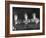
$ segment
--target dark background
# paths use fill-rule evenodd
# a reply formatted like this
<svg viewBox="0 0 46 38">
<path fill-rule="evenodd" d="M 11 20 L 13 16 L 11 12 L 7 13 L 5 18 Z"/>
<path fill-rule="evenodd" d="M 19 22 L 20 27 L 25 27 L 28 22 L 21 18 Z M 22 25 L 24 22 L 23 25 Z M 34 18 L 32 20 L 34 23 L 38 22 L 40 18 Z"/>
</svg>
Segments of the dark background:
<svg viewBox="0 0 46 38">
<path fill-rule="evenodd" d="M 27 14 L 29 19 L 33 18 L 32 17 L 32 13 L 36 13 L 36 17 L 39 18 L 40 18 L 39 15 L 40 17 L 39 11 L 40 13 L 40 9 L 38 8 L 25 8 L 15 7 L 17 8 L 13 7 L 13 12 L 14 14 L 18 14 L 19 18 L 20 20 L 20 18 L 23 19 L 24 19 L 24 16 L 23 16 L 26 12 Z"/>
<path fill-rule="evenodd" d="M 24 20 L 24 14 L 27 13 L 28 17 L 28 19 L 31 19 L 32 18 L 32 14 L 35 13 L 36 13 L 36 17 L 40 19 L 40 8 L 23 8 L 17 7 L 13 7 L 13 25 L 16 29 L 15 25 L 14 16 L 16 13 L 18 15 L 18 19 Z M 25 25 L 21 25 L 18 24 L 20 27 L 21 28 L 21 26 L 24 27 L 23 26 Z M 34 29 L 36 28 L 31 28 Z M 32 27 L 34 27 L 33 25 Z M 32 24 L 33 24 L 33 23 L 32 22 Z M 29 24 L 28 23 L 28 25 L 29 25 Z M 40 25 L 38 27 L 41 25 L 37 24 Z M 16 26 L 17 26 L 17 25 L 16 24 Z M 23 29 L 20 29 L 21 30 Z"/>
</svg>

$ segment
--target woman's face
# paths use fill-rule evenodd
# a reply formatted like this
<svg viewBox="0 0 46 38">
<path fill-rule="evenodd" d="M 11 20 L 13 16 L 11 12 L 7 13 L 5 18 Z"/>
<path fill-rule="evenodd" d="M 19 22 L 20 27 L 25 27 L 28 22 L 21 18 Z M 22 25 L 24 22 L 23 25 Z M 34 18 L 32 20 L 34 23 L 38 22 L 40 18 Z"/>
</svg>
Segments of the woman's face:
<svg viewBox="0 0 46 38">
<path fill-rule="evenodd" d="M 28 17 L 26 13 L 25 15 L 25 19 L 29 18 Z"/>
<path fill-rule="evenodd" d="M 36 15 L 37 14 L 33 13 L 33 17 L 35 20 Z"/>
<path fill-rule="evenodd" d="M 18 18 L 18 16 L 17 15 L 14 16 L 15 18 L 16 21 Z"/>
</svg>

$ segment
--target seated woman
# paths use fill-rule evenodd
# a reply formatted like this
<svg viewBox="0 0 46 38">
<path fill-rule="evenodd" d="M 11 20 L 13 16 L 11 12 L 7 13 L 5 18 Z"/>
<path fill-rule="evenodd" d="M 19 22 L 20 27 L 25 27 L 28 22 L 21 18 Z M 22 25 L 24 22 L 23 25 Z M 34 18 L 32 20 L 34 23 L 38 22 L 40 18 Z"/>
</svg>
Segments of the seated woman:
<svg viewBox="0 0 46 38">
<path fill-rule="evenodd" d="M 18 18 L 18 17 L 17 13 L 14 17 L 15 21 L 15 24 L 20 24 L 21 22 Z"/>
<path fill-rule="evenodd" d="M 32 17 L 31 22 L 35 22 L 37 25 L 39 23 L 39 19 L 37 18 L 35 13 L 33 13 L 33 19 Z"/>
<path fill-rule="evenodd" d="M 25 13 L 24 18 L 25 16 L 25 21 L 24 19 L 23 23 L 27 24 L 31 21 L 28 19 L 27 13 Z"/>
</svg>

